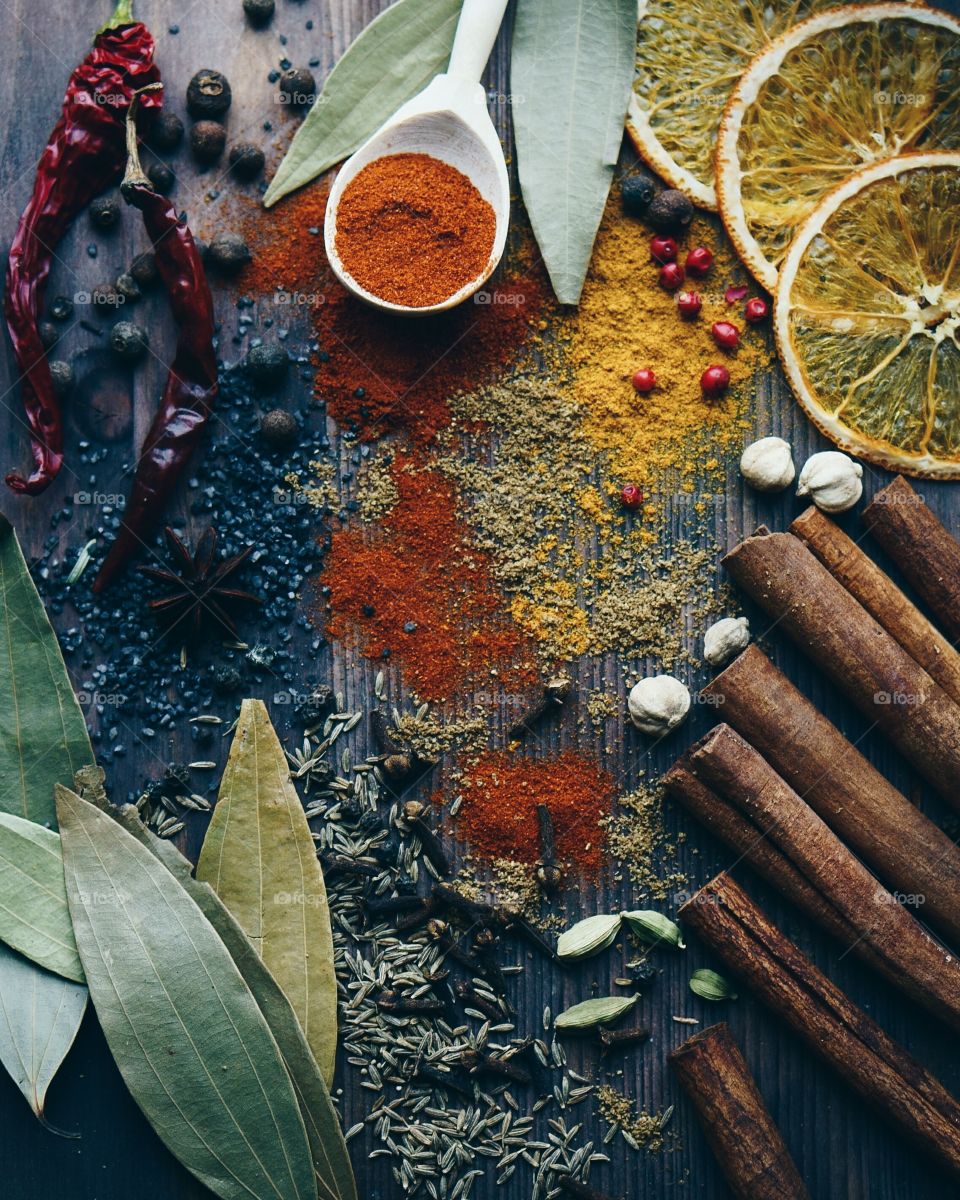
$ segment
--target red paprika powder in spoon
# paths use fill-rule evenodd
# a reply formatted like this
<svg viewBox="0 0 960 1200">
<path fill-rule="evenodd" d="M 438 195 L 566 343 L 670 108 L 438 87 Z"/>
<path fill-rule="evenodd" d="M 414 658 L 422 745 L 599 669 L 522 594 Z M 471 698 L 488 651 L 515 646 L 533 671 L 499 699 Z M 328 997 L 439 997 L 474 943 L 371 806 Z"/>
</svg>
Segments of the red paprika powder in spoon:
<svg viewBox="0 0 960 1200">
<path fill-rule="evenodd" d="M 407 307 L 422 308 L 443 302 L 485 272 L 493 247 L 496 228 L 495 212 L 466 175 L 449 164 L 424 153 L 404 153 L 382 157 L 365 166 L 347 186 L 337 208 L 335 246 L 343 266 L 357 284 L 380 299 Z"/>
</svg>

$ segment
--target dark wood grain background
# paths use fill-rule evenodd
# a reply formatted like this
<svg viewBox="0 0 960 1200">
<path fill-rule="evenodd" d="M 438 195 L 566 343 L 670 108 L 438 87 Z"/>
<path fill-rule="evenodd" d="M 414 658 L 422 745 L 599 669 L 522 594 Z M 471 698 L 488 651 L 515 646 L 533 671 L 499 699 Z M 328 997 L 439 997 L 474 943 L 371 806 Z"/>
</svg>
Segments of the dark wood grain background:
<svg viewBox="0 0 960 1200">
<path fill-rule="evenodd" d="M 691 1031 L 671 1020 L 673 1014 L 729 1020 L 815 1200 L 940 1200 L 960 1193 L 877 1119 L 747 994 L 731 1005 L 711 1006 L 691 996 L 686 986 L 691 969 L 714 962 L 695 944 L 683 955 L 662 959 L 664 973 L 637 1013 L 654 1031 L 650 1044 L 612 1071 L 611 1080 L 646 1108 L 678 1104 L 672 1127 L 682 1147 L 660 1155 L 635 1154 L 618 1138 L 611 1147 L 612 1163 L 595 1174 L 594 1183 L 617 1196 L 722 1198 L 728 1194 L 689 1110 L 665 1069 L 665 1055 Z M 127 1095 L 91 1013 L 49 1097 L 50 1123 L 80 1136 L 59 1138 L 36 1122 L 9 1079 L 0 1077 L 0 1195 L 15 1200 L 173 1200 L 206 1195 L 163 1149 Z M 275 164 L 296 118 L 276 101 L 268 75 L 286 55 L 299 66 L 317 57 L 324 75 L 351 39 L 385 5 L 377 0 L 278 0 L 274 23 L 260 32 L 246 25 L 239 0 L 137 0 L 137 15 L 153 29 L 171 106 L 183 115 L 185 83 L 201 66 L 222 69 L 234 86 L 228 138 L 261 140 Z M 71 494 L 125 492 L 122 468 L 142 440 L 160 390 L 171 333 L 161 298 L 145 301 L 136 318 L 146 317 L 158 355 L 127 378 L 106 367 L 93 336 L 78 327 L 69 332 L 56 356 L 77 356 L 85 397 L 68 414 L 67 465 L 53 487 L 39 499 L 20 499 L 3 489 L 0 507 L 14 522 L 28 557 L 39 555 L 50 532 L 50 518 Z M 6 248 L 32 184 L 35 161 L 57 116 L 64 83 L 108 12 L 108 0 L 60 3 L 49 0 L 0 0 L 0 110 L 3 120 L 0 166 L 0 248 Z M 954 1038 L 869 975 L 742 869 L 736 873 L 776 921 L 837 983 L 954 1090 L 960 1089 L 960 1059 Z M 907 767 L 775 632 L 764 643 L 782 668 L 897 785 L 940 820 L 944 816 Z M 84 218 L 60 247 L 49 294 L 83 292 L 115 276 L 146 243 L 133 220 L 112 238 L 93 237 Z M 644 772 L 658 773 L 712 722 L 713 714 L 699 706 L 679 734 L 648 753 L 643 739 L 619 719 L 609 721 L 596 747 L 627 791 Z M 256 192 L 221 183 L 219 168 L 199 175 L 183 151 L 175 159 L 178 199 L 201 238 L 234 225 Z M 512 982 L 521 1032 L 537 1030 L 545 1001 L 557 1010 L 583 997 L 604 972 L 621 973 L 617 955 L 602 957 L 563 977 L 532 969 Z M 732 463 L 726 493 L 710 497 L 717 542 L 731 546 L 760 522 L 782 529 L 800 508 L 790 493 L 768 499 L 744 491 Z M 793 442 L 797 462 L 824 445 L 795 406 L 776 372 L 757 383 L 754 423 L 758 435 L 777 433 Z M 186 750 L 180 728 L 165 745 L 145 745 L 129 730 L 130 753 L 110 768 L 112 790 L 121 796 Z M 7 345 L 0 353 L 0 466 L 28 465 L 28 449 Z M 696 884 L 729 864 L 729 855 L 688 818 L 670 811 L 670 829 L 687 833 L 681 863 Z M 348 707 L 362 707 L 371 696 L 374 667 L 327 648 L 313 668 L 345 691 Z M 372 1144 L 358 1138 L 352 1144 L 361 1197 L 371 1200 L 398 1196 L 385 1159 L 367 1160 Z M 616 906 L 635 907 L 629 887 L 612 886 L 565 897 L 570 918 Z M 575 671 L 583 693 L 602 684 L 623 696 L 622 663 L 614 657 L 580 662 Z M 97 502 L 74 505 L 74 517 L 53 534 L 63 555 L 74 555 L 98 517 Z M 926 502 L 954 529 L 960 531 L 959 485 L 921 485 Z M 237 357 L 235 293 L 222 287 L 216 294 L 224 357 Z M 541 740 L 532 753 L 583 743 L 574 702 L 560 729 Z M 92 476 L 75 470 L 79 440 L 102 441 L 104 427 L 110 430 L 106 456 Z M 492 92 L 508 92 L 509 16 L 487 76 Z M 481 1200 L 529 1196 L 529 1177 L 520 1173 L 499 1190 L 491 1177 L 473 1192 Z M 347 1126 L 367 1113 L 371 1093 L 347 1088 L 342 1101 Z M 607 1078 L 591 1048 L 573 1045 L 570 1062 L 591 1078 Z M 575 1110 L 596 1141 L 605 1129 L 588 1103 Z M 888 481 L 885 473 L 866 468 L 866 499 Z M 370 737 L 363 725 L 350 736 L 357 753 L 368 753 Z M 391 667 L 386 688 L 392 697 L 403 695 L 402 680 Z M 309 384 L 295 383 L 290 403 L 305 404 Z M 856 513 L 842 522 L 857 539 L 862 535 Z M 195 852 L 202 827 L 191 827 L 190 849 Z M 69 610 L 55 622 L 62 631 L 72 624 Z M 100 247 L 96 260 L 85 249 L 95 240 Z M 516 962 L 528 951 L 512 944 Z M 283 731 L 286 713 L 273 714 Z M 495 105 L 500 121 L 509 106 Z"/>
</svg>

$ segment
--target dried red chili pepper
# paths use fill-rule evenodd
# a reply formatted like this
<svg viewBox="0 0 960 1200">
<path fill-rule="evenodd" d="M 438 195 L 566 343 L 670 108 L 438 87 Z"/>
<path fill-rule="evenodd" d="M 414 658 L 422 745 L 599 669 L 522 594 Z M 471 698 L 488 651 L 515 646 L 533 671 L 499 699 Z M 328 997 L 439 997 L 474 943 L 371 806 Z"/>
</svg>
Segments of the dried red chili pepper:
<svg viewBox="0 0 960 1200">
<path fill-rule="evenodd" d="M 6 483 L 15 491 L 35 494 L 44 490 L 56 476 L 62 464 L 62 420 L 46 354 L 37 325 L 55 249 L 76 216 L 91 200 L 120 177 L 125 163 L 124 117 L 135 91 L 160 79 L 153 61 L 154 40 L 144 25 L 132 19 L 132 0 L 120 0 L 110 22 L 97 34 L 92 51 L 70 77 L 60 117 L 39 160 L 33 193 L 22 215 L 9 253 L 4 310 L 19 372 L 36 468 L 28 479 L 15 472 L 7 476 Z M 152 108 L 161 106 L 161 96 L 154 91 L 148 102 Z"/>
<path fill-rule="evenodd" d="M 136 110 L 138 97 L 134 97 L 127 114 L 127 169 L 120 188 L 125 200 L 141 211 L 147 232 L 153 243 L 158 272 L 165 287 L 179 334 L 175 357 L 167 378 L 161 404 L 147 435 L 120 530 L 96 578 L 93 591 L 101 591 L 132 555 L 145 544 L 145 539 L 160 521 L 167 500 L 198 441 L 209 417 L 217 391 L 217 365 L 214 344 L 214 316 L 212 299 L 200 254 L 191 232 L 171 201 L 152 187 L 141 167 L 137 145 Z"/>
</svg>

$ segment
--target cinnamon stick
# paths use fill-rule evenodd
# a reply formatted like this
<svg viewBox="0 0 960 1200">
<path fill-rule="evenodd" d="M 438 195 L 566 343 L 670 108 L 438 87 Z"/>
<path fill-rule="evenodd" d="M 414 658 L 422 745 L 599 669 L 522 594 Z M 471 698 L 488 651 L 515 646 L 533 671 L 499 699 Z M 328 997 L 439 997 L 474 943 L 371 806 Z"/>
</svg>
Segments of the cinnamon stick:
<svg viewBox="0 0 960 1200">
<path fill-rule="evenodd" d="M 689 755 L 685 754 L 663 775 L 662 782 L 667 792 L 740 857 L 750 863 L 754 870 L 845 946 L 856 942 L 856 931 L 837 912 L 757 825 L 694 774 L 691 768 Z"/>
<path fill-rule="evenodd" d="M 947 637 L 953 642 L 960 640 L 960 544 L 929 509 L 923 499 L 903 477 L 899 477 L 875 495 L 862 514 L 864 523 L 877 542 L 902 571 L 908 583 L 924 601 Z"/>
<path fill-rule="evenodd" d="M 680 919 L 700 936 L 737 976 L 741 979 L 802 1038 L 809 1048 L 842 1076 L 856 1092 L 890 1120 L 909 1139 L 960 1179 L 960 1105 L 928 1071 L 885 1033 L 870 1017 L 855 1005 L 781 933 L 733 880 L 722 873 L 694 895 L 680 910 Z"/>
<path fill-rule="evenodd" d="M 756 645 L 751 645 L 708 685 L 701 694 L 718 708 L 725 720 L 741 734 L 842 839 L 877 873 L 890 889 L 922 901 L 923 919 L 938 928 L 954 946 L 960 947 L 960 849 L 885 778 L 776 667 Z"/>
<path fill-rule="evenodd" d="M 788 533 L 767 533 L 746 539 L 723 559 L 733 578 L 773 617 L 777 627 L 791 637 L 883 732 L 925 779 L 950 803 L 960 809 L 960 707 L 833 576 L 796 537 Z"/>
<path fill-rule="evenodd" d="M 769 1113 L 740 1050 L 725 1023 L 719 1023 L 694 1035 L 668 1056 L 668 1061 L 696 1111 L 707 1140 L 733 1195 L 739 1200 L 809 1200 L 809 1195 L 777 1127 Z"/>
<path fill-rule="evenodd" d="M 816 507 L 810 507 L 791 524 L 790 531 L 799 537 L 829 571 L 954 700 L 960 703 L 960 654 L 952 645 L 873 561 L 838 525 Z"/>
<path fill-rule="evenodd" d="M 792 788 L 728 725 L 720 724 L 693 747 L 688 757 L 692 771 L 753 825 L 758 837 L 769 841 L 821 901 L 816 905 L 803 904 L 809 914 L 835 932 L 844 928 L 843 943 L 902 992 L 956 1030 L 960 1030 L 960 961 L 935 941 L 920 924 L 878 881 Z M 790 876 L 770 877 L 773 886 L 789 890 Z M 834 919 L 825 922 L 822 917 L 832 910 Z"/>
</svg>

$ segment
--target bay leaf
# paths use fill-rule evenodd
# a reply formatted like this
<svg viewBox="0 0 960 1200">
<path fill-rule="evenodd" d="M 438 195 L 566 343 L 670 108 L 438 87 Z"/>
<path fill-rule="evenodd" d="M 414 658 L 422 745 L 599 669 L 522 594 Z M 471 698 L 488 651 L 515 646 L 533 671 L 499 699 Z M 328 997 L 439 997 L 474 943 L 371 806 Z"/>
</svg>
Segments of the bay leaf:
<svg viewBox="0 0 960 1200">
<path fill-rule="evenodd" d="M 67 899 L 59 834 L 35 823 L 10 814 L 0 813 L 0 940 L 46 970 L 82 984 L 85 979 L 76 944 Z"/>
<path fill-rule="evenodd" d="M 86 726 L 53 630 L 28 569 L 11 522 L 0 513 L 0 810 L 45 825 L 55 826 L 54 785 L 71 783 L 75 771 L 95 762 Z M 75 1039 L 86 1005 L 86 989 L 49 973 L 3 948 L 0 970 L 0 1062 L 20 1088 L 37 1116 L 41 1118 L 47 1088 Z"/>
<path fill-rule="evenodd" d="M 312 836 L 299 797 L 290 779 L 286 758 L 262 700 L 244 700 L 212 817 L 198 861 L 196 879 L 209 884 L 232 913 L 291 1002 L 329 1088 L 332 1083 L 337 1044 L 337 1000 L 331 924 L 324 883 Z"/>
<path fill-rule="evenodd" d="M 592 0 L 518 0 L 512 41 L 511 88 L 513 118 L 520 183 L 524 202 L 557 298 L 568 305 L 578 303 L 618 157 L 635 68 L 637 0 L 608 0 L 598 5 Z"/>
<path fill-rule="evenodd" d="M 584 1001 L 569 1008 L 556 1017 L 555 1028 L 572 1030 L 587 1029 L 617 1020 L 636 1004 L 638 997 L 636 994 L 628 997 L 599 997 Z"/>
<path fill-rule="evenodd" d="M 306 115 L 264 196 L 266 208 L 349 156 L 403 104 L 425 87 L 436 73 L 444 71 L 448 63 L 462 0 L 397 0 L 364 29 L 333 68 L 312 108 Z"/>
<path fill-rule="evenodd" d="M 165 1145 L 201 1182 L 225 1200 L 314 1200 L 317 1194 L 309 1145 L 294 1091 L 275 1041 L 260 1010 L 221 939 L 196 904 L 161 862 L 104 811 L 61 786 L 56 792 L 68 898 L 78 946 L 96 1012 L 108 1044 L 129 1091 Z"/>
<path fill-rule="evenodd" d="M 87 988 L 40 968 L 5 945 L 0 944 L 0 1059 L 36 1116 L 42 1120 L 47 1090 L 76 1036 L 85 1011 L 88 997 Z"/>
<path fill-rule="evenodd" d="M 58 783 L 70 785 L 77 770 L 95 761 L 85 722 L 75 695 L 56 638 L 30 575 L 11 523 L 0 514 L 0 720 L 0 809 L 43 824 L 55 825 L 54 786 Z"/>
<path fill-rule="evenodd" d="M 357 1200 L 356 1186 L 341 1126 L 322 1075 L 290 1003 L 237 922 L 210 886 L 193 879 L 191 865 L 169 840 L 160 839 L 145 826 L 133 805 L 110 809 L 110 814 L 166 867 L 194 900 L 220 936 L 260 1008 L 275 1039 L 294 1087 L 308 1135 L 316 1173 L 320 1200 Z"/>
</svg>

